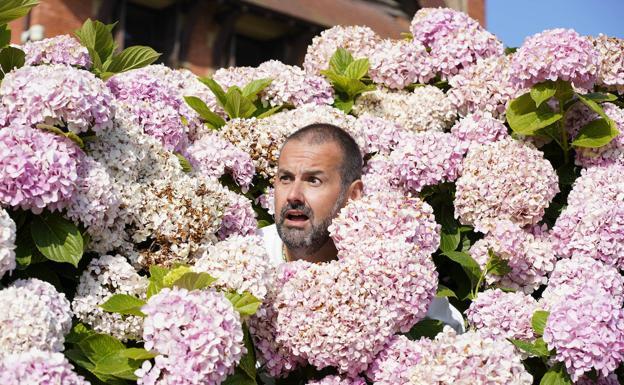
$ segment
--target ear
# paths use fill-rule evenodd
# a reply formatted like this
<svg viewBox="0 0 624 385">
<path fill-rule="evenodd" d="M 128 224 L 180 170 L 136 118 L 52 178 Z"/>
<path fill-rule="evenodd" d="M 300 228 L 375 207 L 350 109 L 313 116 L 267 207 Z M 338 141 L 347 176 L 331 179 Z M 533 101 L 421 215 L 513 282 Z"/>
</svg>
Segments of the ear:
<svg viewBox="0 0 624 385">
<path fill-rule="evenodd" d="M 363 193 L 363 182 L 359 179 L 353 182 L 352 182 L 350 186 L 349 187 L 348 193 L 347 195 L 349 200 L 354 200 L 359 199 L 362 197 Z"/>
</svg>

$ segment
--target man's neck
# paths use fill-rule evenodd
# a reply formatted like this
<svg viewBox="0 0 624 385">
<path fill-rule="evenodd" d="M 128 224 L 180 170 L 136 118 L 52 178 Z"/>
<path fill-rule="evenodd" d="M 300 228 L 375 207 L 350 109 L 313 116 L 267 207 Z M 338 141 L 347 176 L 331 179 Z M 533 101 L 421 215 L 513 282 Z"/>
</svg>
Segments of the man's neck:
<svg viewBox="0 0 624 385">
<path fill-rule="evenodd" d="M 337 259 L 337 250 L 332 239 L 331 238 L 320 248 L 316 250 L 311 250 L 307 248 L 297 249 L 291 249 L 284 245 L 285 249 L 286 257 L 288 261 L 304 260 L 313 263 L 321 263 L 326 262 Z"/>
</svg>

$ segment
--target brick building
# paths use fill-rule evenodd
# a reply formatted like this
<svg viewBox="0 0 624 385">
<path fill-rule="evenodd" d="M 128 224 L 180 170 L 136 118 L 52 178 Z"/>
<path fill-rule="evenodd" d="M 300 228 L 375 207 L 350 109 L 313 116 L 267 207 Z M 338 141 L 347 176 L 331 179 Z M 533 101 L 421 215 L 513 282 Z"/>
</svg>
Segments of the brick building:
<svg viewBox="0 0 624 385">
<path fill-rule="evenodd" d="M 215 68 L 233 65 L 256 65 L 266 60 L 277 59 L 289 64 L 300 64 L 312 38 L 326 28 L 336 25 L 367 25 L 383 37 L 399 38 L 401 33 L 407 31 L 412 16 L 421 7 L 447 6 L 466 12 L 483 24 L 485 20 L 485 0 L 41 0 L 40 5 L 34 8 L 29 15 L 10 24 L 13 34 L 13 42 L 18 44 L 27 40 L 36 40 L 61 34 L 70 34 L 88 18 L 97 19 L 107 23 L 118 21 L 115 31 L 115 38 L 120 48 L 131 45 L 148 45 L 162 53 L 161 61 L 173 67 L 186 67 L 201 75 L 205 75 Z"/>
</svg>

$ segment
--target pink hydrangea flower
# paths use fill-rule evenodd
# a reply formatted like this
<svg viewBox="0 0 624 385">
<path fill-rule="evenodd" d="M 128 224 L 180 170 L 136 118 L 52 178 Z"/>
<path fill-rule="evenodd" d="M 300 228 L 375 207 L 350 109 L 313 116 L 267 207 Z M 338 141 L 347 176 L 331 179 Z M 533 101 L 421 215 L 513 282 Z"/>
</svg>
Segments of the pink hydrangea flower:
<svg viewBox="0 0 624 385">
<path fill-rule="evenodd" d="M 358 376 L 354 377 L 343 377 L 334 375 L 330 375 L 325 377 L 320 380 L 316 380 L 308 382 L 307 385 L 366 385 L 366 381 L 362 378 Z"/>
<path fill-rule="evenodd" d="M 114 98 L 103 82 L 88 71 L 60 64 L 40 66 L 25 66 L 10 72 L 4 78 L 0 87 L 0 125 L 33 125 L 41 123 L 64 127 L 76 134 L 92 130 L 96 133 L 102 132 L 112 126 L 115 113 Z"/>
<path fill-rule="evenodd" d="M 70 66 L 80 67 L 89 70 L 92 64 L 87 48 L 81 45 L 79 41 L 69 35 L 61 35 L 37 41 L 28 41 L 23 46 L 23 50 L 26 54 L 25 61 L 25 65 L 58 64 L 62 64 Z"/>
<path fill-rule="evenodd" d="M 601 63 L 596 84 L 596 85 L 603 86 L 610 90 L 614 90 L 621 94 L 624 93 L 624 56 L 621 54 L 624 49 L 624 40 L 614 37 L 609 37 L 600 33 L 597 38 L 590 38 L 599 54 Z"/>
<path fill-rule="evenodd" d="M 58 135 L 21 125 L 14 125 L 9 127 L 0 128 L 0 203 L 8 206 L 17 207 L 39 213 L 46 208 L 52 210 L 64 207 L 75 191 L 78 177 L 77 171 L 79 159 L 79 148 L 71 141 Z"/>
<path fill-rule="evenodd" d="M 365 373 L 366 377 L 377 385 L 411 385 L 410 379 L 412 367 L 421 359 L 422 355 L 428 353 L 425 348 L 426 344 L 413 341 L 402 335 L 396 335 L 390 340 L 386 346 L 377 356 Z"/>
<path fill-rule="evenodd" d="M 451 134 L 463 142 L 470 144 L 484 144 L 502 139 L 509 138 L 507 127 L 501 121 L 497 119 L 489 112 L 484 112 L 478 111 L 467 115 L 456 123 L 451 129 Z"/>
<path fill-rule="evenodd" d="M 233 235 L 240 235 L 245 236 L 254 234 L 257 228 L 257 224 L 255 211 L 253 209 L 252 203 L 249 199 L 242 195 L 232 193 L 228 205 L 225 209 L 217 235 L 221 241 Z"/>
<path fill-rule="evenodd" d="M 527 88 L 547 80 L 555 81 L 560 80 L 571 82 L 573 86 L 582 91 L 591 90 L 596 82 L 600 63 L 599 53 L 588 38 L 580 35 L 575 30 L 558 28 L 544 31 L 526 38 L 523 44 L 512 57 L 512 82 L 520 88 Z"/>
<path fill-rule="evenodd" d="M 359 116 L 355 124 L 357 129 L 361 132 L 365 142 L 362 151 L 365 154 L 375 153 L 388 154 L 403 141 L 403 138 L 410 132 L 400 124 L 393 121 L 378 117 L 366 113 Z"/>
<path fill-rule="evenodd" d="M 88 385 L 91 384 L 81 376 L 75 373 L 72 366 L 64 355 L 60 353 L 40 351 L 41 350 L 31 350 L 27 352 L 6 355 L 0 359 L 0 382 L 4 385 Z"/>
<path fill-rule="evenodd" d="M 149 361 L 145 361 L 142 367 L 136 373 L 139 385 L 158 384 L 197 384 L 218 385 L 232 372 L 246 351 L 243 342 L 243 333 L 240 317 L 231 304 L 222 294 L 212 290 L 203 290 L 189 291 L 177 288 L 172 289 L 166 288 L 150 298 L 141 310 L 146 314 L 143 330 L 143 338 L 145 342 L 145 349 L 160 353 L 153 366 Z"/>
<path fill-rule="evenodd" d="M 427 51 L 424 45 L 417 41 L 395 40 L 383 40 L 370 55 L 370 65 L 369 74 L 374 83 L 383 85 L 391 89 L 402 89 L 413 83 L 426 83 L 435 77 L 435 71 L 432 64 L 430 55 Z"/>
</svg>

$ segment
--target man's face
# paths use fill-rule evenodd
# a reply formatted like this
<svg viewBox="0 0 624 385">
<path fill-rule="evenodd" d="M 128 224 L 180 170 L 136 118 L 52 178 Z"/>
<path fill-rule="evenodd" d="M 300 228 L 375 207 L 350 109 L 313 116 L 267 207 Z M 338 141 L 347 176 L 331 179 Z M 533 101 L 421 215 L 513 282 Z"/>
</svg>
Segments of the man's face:
<svg viewBox="0 0 624 385">
<path fill-rule="evenodd" d="M 283 148 L 279 159 L 277 176 L 275 182 L 275 219 L 278 232 L 283 241 L 289 249 L 307 249 L 315 251 L 325 244 L 329 238 L 328 227 L 340 208 L 346 203 L 345 195 L 341 185 L 340 167 L 342 162 L 342 153 L 340 148 L 335 142 L 329 142 L 322 144 L 314 144 L 308 143 L 304 140 L 291 140 Z"/>
</svg>

